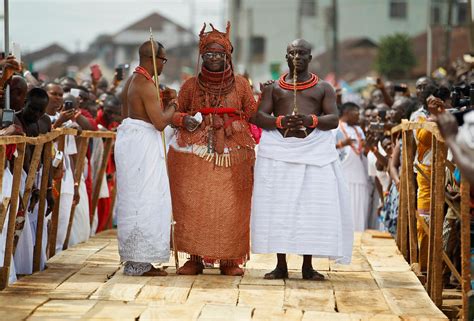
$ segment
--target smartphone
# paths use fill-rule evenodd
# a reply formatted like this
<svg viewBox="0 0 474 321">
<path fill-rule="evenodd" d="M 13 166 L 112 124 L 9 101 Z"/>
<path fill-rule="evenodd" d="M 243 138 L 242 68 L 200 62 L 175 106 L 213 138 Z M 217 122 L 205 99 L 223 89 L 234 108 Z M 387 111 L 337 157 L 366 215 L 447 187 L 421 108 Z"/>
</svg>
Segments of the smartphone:
<svg viewBox="0 0 474 321">
<path fill-rule="evenodd" d="M 400 92 L 405 93 L 407 90 L 407 86 L 405 84 L 401 84 L 399 85 L 394 85 L 394 91 L 396 92 Z"/>
<path fill-rule="evenodd" d="M 16 57 L 15 58 L 21 65 L 21 47 L 19 43 L 13 42 L 12 45 L 12 55 Z"/>
<path fill-rule="evenodd" d="M 124 79 L 124 71 L 123 66 L 122 68 L 120 64 L 116 69 L 115 67 L 116 76 L 116 80 L 121 81 Z"/>
<path fill-rule="evenodd" d="M 69 100 L 66 100 L 64 103 L 64 110 L 70 110 L 74 109 L 74 102 Z"/>
<path fill-rule="evenodd" d="M 100 80 L 101 76 L 102 78 L 102 73 L 99 65 L 97 64 L 95 64 L 90 66 L 91 73 L 91 77 L 96 81 Z"/>
<path fill-rule="evenodd" d="M 14 117 L 15 113 L 13 109 L 3 109 L 2 122 L 2 128 L 8 127 L 8 126 L 12 125 L 14 121 Z"/>
</svg>

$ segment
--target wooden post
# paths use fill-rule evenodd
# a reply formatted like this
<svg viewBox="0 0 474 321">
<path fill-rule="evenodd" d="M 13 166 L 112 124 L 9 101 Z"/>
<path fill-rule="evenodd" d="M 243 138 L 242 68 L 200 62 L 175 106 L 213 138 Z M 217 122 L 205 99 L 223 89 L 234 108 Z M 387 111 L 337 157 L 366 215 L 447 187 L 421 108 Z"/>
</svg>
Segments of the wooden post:
<svg viewBox="0 0 474 321">
<path fill-rule="evenodd" d="M 471 261 L 470 245 L 471 241 L 470 218 L 470 186 L 466 179 L 463 176 L 461 184 L 461 255 L 461 273 L 462 283 L 461 281 L 462 289 L 462 316 L 464 320 L 468 320 L 469 304 L 468 299 L 469 299 L 468 295 L 471 288 L 471 275 L 470 271 Z"/>
<path fill-rule="evenodd" d="M 433 242 L 433 251 L 430 260 L 432 264 L 432 281 L 431 285 L 432 299 L 437 306 L 441 308 L 442 304 L 442 298 L 443 282 L 442 278 L 443 268 L 443 261 L 439 256 L 443 249 L 443 241 L 442 239 L 443 225 L 445 214 L 444 210 L 445 188 L 445 163 L 447 155 L 447 149 L 444 143 L 438 140 L 437 141 L 433 134 L 434 143 L 436 145 L 434 157 L 435 157 L 432 167 L 434 174 L 434 185 L 431 186 L 435 196 L 432 200 L 433 206 L 431 207 L 433 210 L 431 214 L 431 225 L 433 225 L 434 237 Z"/>
<path fill-rule="evenodd" d="M 103 178 L 105 174 L 106 169 L 108 160 L 110 155 L 113 141 L 111 138 L 106 138 L 105 143 L 103 155 L 101 165 L 98 173 L 93 184 L 92 206 L 91 209 L 91 221 L 90 223 L 92 227 L 93 219 L 98 203 L 101 186 Z"/>
<path fill-rule="evenodd" d="M 2 195 L 3 189 L 3 179 L 5 168 L 6 162 L 5 164 L 5 159 L 6 145 L 0 145 L 0 195 Z M 7 208 L 3 208 L 0 204 L 0 233 L 3 229 L 3 227 L 5 222 L 6 216 L 6 212 Z M 1 203 L 3 203 L 3 199 L 2 197 Z"/>
<path fill-rule="evenodd" d="M 11 260 L 13 252 L 13 247 L 15 227 L 18 204 L 20 186 L 23 164 L 25 152 L 25 147 L 26 143 L 20 143 L 16 145 L 18 154 L 14 162 L 13 180 L 12 185 L 11 202 L 9 214 L 8 230 L 7 233 L 5 250 L 4 265 L 1 271 L 0 280 L 0 290 L 5 289 L 8 285 L 10 270 Z"/>
<path fill-rule="evenodd" d="M 399 247 L 401 252 L 407 261 L 409 260 L 407 233 L 408 229 L 407 210 L 407 194 L 406 190 L 407 184 L 406 185 L 407 177 L 407 155 L 405 145 L 403 145 L 402 154 L 402 159 L 400 180 L 399 203 L 398 226 L 399 227 L 398 231 L 397 236 L 400 240 L 400 245 Z M 406 129 L 402 129 L 402 140 L 405 136 Z"/>
<path fill-rule="evenodd" d="M 433 283 L 433 279 L 434 271 L 433 266 L 434 262 L 433 257 L 437 255 L 434 249 L 435 228 L 434 219 L 434 209 L 436 197 L 436 189 L 434 188 L 436 179 L 436 167 L 435 169 L 437 149 L 436 138 L 432 135 L 432 155 L 430 185 L 430 220 L 429 225 L 428 244 L 427 273 L 427 281 L 426 288 L 429 295 L 434 301 Z M 422 220 L 421 216 L 419 219 Z"/>
<path fill-rule="evenodd" d="M 49 235 L 48 241 L 49 249 L 49 257 L 53 257 L 55 255 L 56 249 L 57 232 L 59 220 L 59 216 L 61 193 L 62 179 L 56 181 L 55 189 L 59 192 L 59 196 L 55 200 L 51 221 L 51 231 Z M 63 160 L 59 166 L 59 170 L 63 170 L 64 158 L 69 156 L 64 154 L 65 141 L 66 135 L 62 135 L 57 138 L 58 140 L 58 151 L 63 152 Z"/>
<path fill-rule="evenodd" d="M 89 137 L 78 137 L 80 141 L 78 151 L 76 155 L 74 179 L 75 184 L 81 184 L 83 170 L 84 170 L 85 161 L 88 148 L 89 141 Z M 77 204 L 73 204 L 71 209 L 70 216 L 65 241 L 63 245 L 63 250 L 67 249 L 68 247 L 70 236 L 71 231 L 75 213 L 75 211 Z"/>
<path fill-rule="evenodd" d="M 38 217 L 36 233 L 36 238 L 33 256 L 33 272 L 36 272 L 40 270 L 41 257 L 43 238 L 43 229 L 45 217 L 46 200 L 46 196 L 48 188 L 49 175 L 51 166 L 52 158 L 52 142 L 46 142 L 44 145 L 43 161 L 39 203 L 38 208 Z"/>
<path fill-rule="evenodd" d="M 418 252 L 416 208 L 416 192 L 414 182 L 414 162 L 415 156 L 413 147 L 415 143 L 412 131 L 403 131 L 403 144 L 406 157 L 402 157 L 405 163 L 406 173 L 405 177 L 406 183 L 406 201 L 407 211 L 408 229 L 409 251 L 409 262 L 410 264 L 418 262 Z"/>
<path fill-rule="evenodd" d="M 30 198 L 32 190 L 33 185 L 37 174 L 38 166 L 40 162 L 41 155 L 43 148 L 43 144 L 36 144 L 34 150 L 29 167 L 23 195 L 22 200 L 22 207 L 25 211 L 25 215 L 28 215 L 28 208 L 27 208 Z M 17 244 L 15 242 L 13 251 L 14 255 L 16 252 L 16 248 Z M 17 231 L 16 229 L 16 233 L 20 233 L 18 234 L 21 235 L 22 231 Z M 19 235 L 18 238 L 19 240 Z"/>
</svg>

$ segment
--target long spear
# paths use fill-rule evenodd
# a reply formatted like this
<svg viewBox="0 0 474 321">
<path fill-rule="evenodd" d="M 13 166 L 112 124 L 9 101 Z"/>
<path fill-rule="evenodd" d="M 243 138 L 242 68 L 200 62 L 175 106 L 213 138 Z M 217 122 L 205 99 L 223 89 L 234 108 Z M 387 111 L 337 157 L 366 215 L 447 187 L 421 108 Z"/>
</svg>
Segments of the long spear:
<svg viewBox="0 0 474 321">
<path fill-rule="evenodd" d="M 152 52 L 152 57 L 154 70 L 155 84 L 156 89 L 157 93 L 158 103 L 158 107 L 162 109 L 160 92 L 159 85 L 160 87 L 159 77 L 157 71 L 157 67 L 155 53 L 155 48 L 152 30 L 150 26 L 150 41 Z M 173 245 L 173 249 L 175 260 L 176 272 L 179 268 L 179 261 L 178 252 L 176 248 L 175 237 L 174 231 L 176 222 L 175 223 L 173 213 L 171 213 L 171 236 Z M 166 140 L 164 130 L 161 133 L 162 140 L 164 152 L 164 156 L 166 165 L 167 174 L 169 173 L 168 170 L 167 153 L 166 144 Z"/>
</svg>

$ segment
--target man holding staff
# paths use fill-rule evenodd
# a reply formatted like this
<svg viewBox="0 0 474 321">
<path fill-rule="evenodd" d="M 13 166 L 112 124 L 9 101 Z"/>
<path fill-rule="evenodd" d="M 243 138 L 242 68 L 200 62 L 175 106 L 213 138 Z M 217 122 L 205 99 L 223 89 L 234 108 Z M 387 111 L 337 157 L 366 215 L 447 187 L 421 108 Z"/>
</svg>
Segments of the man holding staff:
<svg viewBox="0 0 474 321">
<path fill-rule="evenodd" d="M 263 128 L 254 174 L 254 185 L 251 220 L 253 253 L 277 253 L 278 263 L 273 271 L 265 275 L 265 279 L 283 279 L 288 277 L 286 253 L 303 254 L 302 279 L 315 280 L 323 280 L 324 276 L 313 269 L 312 256 L 332 258 L 342 263 L 349 263 L 351 259 L 353 236 L 353 229 L 347 189 L 335 146 L 334 135 L 329 131 L 338 127 L 338 119 L 335 91 L 330 85 L 308 71 L 308 65 L 312 58 L 310 43 L 299 38 L 288 45 L 286 58 L 290 72 L 282 75 L 279 81 L 265 87 L 256 118 L 256 125 Z"/>
<path fill-rule="evenodd" d="M 123 123 L 118 127 L 115 148 L 115 153 L 117 184 L 117 209 L 119 252 L 121 261 L 125 261 L 124 274 L 129 275 L 156 276 L 164 276 L 168 274 L 163 270 L 155 268 L 151 263 L 163 263 L 169 261 L 170 243 L 171 201 L 164 149 L 161 133 L 170 122 L 175 111 L 176 104 L 174 100 L 168 100 L 166 106 L 162 106 L 162 102 L 158 98 L 156 86 L 152 76 L 156 72 L 156 80 L 166 62 L 164 47 L 151 39 L 140 46 L 139 51 L 139 65 L 125 85 L 122 96 L 123 105 L 122 109 Z"/>
</svg>

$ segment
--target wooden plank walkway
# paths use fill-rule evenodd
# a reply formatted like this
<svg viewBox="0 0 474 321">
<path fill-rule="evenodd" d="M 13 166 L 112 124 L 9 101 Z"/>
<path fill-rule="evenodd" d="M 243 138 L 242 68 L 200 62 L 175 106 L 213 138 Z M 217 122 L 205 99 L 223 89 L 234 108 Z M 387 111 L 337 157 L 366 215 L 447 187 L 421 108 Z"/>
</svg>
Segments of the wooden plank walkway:
<svg viewBox="0 0 474 321">
<path fill-rule="evenodd" d="M 48 270 L 25 277 L 0 293 L 0 320 L 214 320 L 287 320 L 291 321 L 328 320 L 447 320 L 445 316 L 432 302 L 416 277 L 397 249 L 393 239 L 381 237 L 379 233 L 369 231 L 356 235 L 353 263 L 348 266 L 335 264 L 325 259 L 314 259 L 314 266 L 328 278 L 323 282 L 301 281 L 300 266 L 303 258 L 296 256 L 289 256 L 290 280 L 262 280 L 263 274 L 273 268 L 276 260 L 274 255 L 253 255 L 247 264 L 245 277 L 231 277 L 218 275 L 218 269 L 207 269 L 204 275 L 194 276 L 176 276 L 173 267 L 168 268 L 170 275 L 166 277 L 131 277 L 123 275 L 117 250 L 115 231 L 107 231 L 52 258 L 48 263 Z"/>
</svg>

